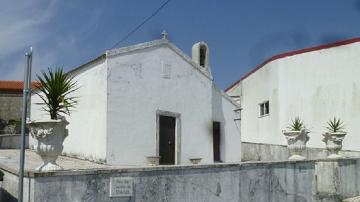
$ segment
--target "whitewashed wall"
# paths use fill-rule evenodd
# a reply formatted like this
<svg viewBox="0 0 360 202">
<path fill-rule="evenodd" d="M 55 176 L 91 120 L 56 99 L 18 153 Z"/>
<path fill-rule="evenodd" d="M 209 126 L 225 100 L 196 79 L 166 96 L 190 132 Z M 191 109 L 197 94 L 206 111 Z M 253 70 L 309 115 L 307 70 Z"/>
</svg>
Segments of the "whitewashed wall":
<svg viewBox="0 0 360 202">
<path fill-rule="evenodd" d="M 172 50 L 165 46 L 151 48 L 108 59 L 109 74 L 108 81 L 108 138 L 107 140 L 108 146 L 107 150 L 108 162 L 112 164 L 142 164 L 146 163 L 146 156 L 156 155 L 156 111 L 159 110 L 172 112 L 181 114 L 181 145 L 180 164 L 186 164 L 190 163 L 188 159 L 194 157 L 201 157 L 203 163 L 208 163 L 213 161 L 212 144 L 212 82 Z M 171 69 L 170 78 L 163 78 L 162 65 L 164 63 L 170 65 Z"/>
<path fill-rule="evenodd" d="M 238 116 L 236 115 L 234 110 L 239 108 L 239 106 L 233 104 L 228 98 L 224 97 L 220 91 L 214 86 L 213 91 L 213 95 L 212 99 L 213 105 L 213 120 L 219 122 L 220 122 L 220 157 L 223 162 L 234 162 L 241 161 L 241 151 L 240 120 L 235 120 Z"/>
<path fill-rule="evenodd" d="M 240 94 L 242 95 L 240 99 L 242 109 L 241 114 L 241 123 L 242 141 L 249 142 L 285 144 L 285 140 L 282 136 L 278 121 L 278 93 L 278 77 L 277 60 L 267 66 L 257 71 L 254 75 L 249 77 L 242 82 L 242 88 L 240 88 Z M 267 116 L 260 117 L 259 110 L 259 104 L 267 100 L 270 100 L 270 114 Z M 246 133 L 246 135 L 242 134 Z"/>
<path fill-rule="evenodd" d="M 71 72 L 79 83 L 80 89 L 72 95 L 79 97 L 79 103 L 76 109 L 67 119 L 70 123 L 68 127 L 69 134 L 64 143 L 64 154 L 117 165 L 147 165 L 146 156 L 158 155 L 157 138 L 157 111 L 164 111 L 179 114 L 180 125 L 177 142 L 179 146 L 177 164 L 190 164 L 189 158 L 202 157 L 202 163 L 213 163 L 213 144 L 212 125 L 213 121 L 221 121 L 221 159 L 226 162 L 241 161 L 241 141 L 238 128 L 240 123 L 234 122 L 234 111 L 237 107 L 219 91 L 214 88 L 211 78 L 192 66 L 193 64 L 185 56 L 169 47 L 166 43 L 142 49 L 133 50 L 127 49 L 119 55 L 108 54 L 105 58 L 97 60 Z M 45 118 L 44 114 L 34 102 L 41 102 L 35 94 L 32 98 L 32 119 Z M 32 138 L 29 145 L 34 145 Z"/>
<path fill-rule="evenodd" d="M 66 118 L 70 123 L 67 127 L 69 131 L 69 135 L 64 142 L 64 154 L 99 161 L 105 161 L 106 157 L 106 105 L 107 101 L 106 90 L 106 78 L 107 74 L 105 60 L 100 60 L 102 61 L 87 65 L 80 69 L 76 70 L 73 74 L 76 75 L 76 80 L 80 88 L 73 95 L 78 97 L 78 104 L 74 112 L 71 113 L 71 116 L 66 116 Z M 32 102 L 31 109 L 31 119 L 51 118 L 46 114 L 40 110 L 40 106 L 35 104 L 41 101 L 37 95 L 33 95 L 31 101 Z M 34 146 L 34 140 L 30 137 L 30 147 Z"/>
<path fill-rule="evenodd" d="M 350 44 L 296 55 L 276 60 L 269 63 L 259 70 L 228 91 L 229 95 L 241 94 L 241 104 L 243 108 L 241 129 L 243 141 L 254 142 L 280 144 L 285 144 L 286 142 L 280 131 L 284 129 L 295 116 L 299 116 L 304 120 L 306 125 L 311 131 L 308 145 L 312 147 L 324 147 L 321 134 L 324 132 L 327 120 L 335 116 L 339 117 L 345 122 L 346 130 L 349 134 L 344 141 L 344 149 L 355 150 L 360 150 L 360 107 L 360 59 L 359 55 L 360 51 L 360 43 Z M 270 115 L 259 119 L 258 104 L 266 100 L 270 100 Z"/>
</svg>

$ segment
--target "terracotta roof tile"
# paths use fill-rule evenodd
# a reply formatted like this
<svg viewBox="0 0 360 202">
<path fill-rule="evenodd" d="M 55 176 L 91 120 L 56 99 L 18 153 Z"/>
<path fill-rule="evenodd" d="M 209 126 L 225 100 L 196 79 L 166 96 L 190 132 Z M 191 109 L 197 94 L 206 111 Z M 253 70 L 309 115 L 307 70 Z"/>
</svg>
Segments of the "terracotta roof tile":
<svg viewBox="0 0 360 202">
<path fill-rule="evenodd" d="M 6 80 L 8 81 L 1 81 L 0 79 L 0 91 L 15 92 L 22 92 L 23 90 L 23 81 L 12 81 Z M 31 87 L 33 89 L 35 88 L 36 84 L 36 82 L 32 82 Z"/>
</svg>

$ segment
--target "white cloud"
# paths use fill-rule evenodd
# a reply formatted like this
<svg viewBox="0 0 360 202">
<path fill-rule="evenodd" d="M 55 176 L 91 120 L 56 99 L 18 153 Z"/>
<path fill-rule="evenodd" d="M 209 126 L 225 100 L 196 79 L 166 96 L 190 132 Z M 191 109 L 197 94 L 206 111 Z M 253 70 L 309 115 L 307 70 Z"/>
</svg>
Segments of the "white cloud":
<svg viewBox="0 0 360 202">
<path fill-rule="evenodd" d="M 56 42 L 49 46 L 43 48 L 39 48 L 35 45 L 34 47 L 32 71 L 33 75 L 33 79 L 35 79 L 35 74 L 40 72 L 40 70 L 57 65 L 61 66 L 64 64 L 58 64 L 59 60 L 63 59 L 64 55 L 68 55 L 65 53 L 74 52 L 79 52 L 76 42 L 75 38 L 71 37 L 63 37 L 56 40 Z M 28 51 L 30 49 L 23 48 L 24 53 L 17 56 L 15 60 L 10 61 L 11 66 L 11 70 L 3 76 L 0 75 L 0 79 L 13 80 L 23 80 L 25 61 L 25 51 Z"/>
<path fill-rule="evenodd" d="M 79 57 L 90 50 L 82 50 L 78 39 L 83 39 L 91 36 L 96 29 L 103 11 L 99 10 L 92 10 L 87 13 L 81 13 L 87 16 L 87 23 L 82 23 L 76 26 L 72 29 L 61 30 L 61 33 L 57 33 L 57 30 L 62 29 L 61 25 L 75 23 L 73 22 L 63 21 L 62 17 L 67 17 L 62 6 L 67 5 L 62 2 L 54 0 L 44 4 L 43 1 L 30 0 L 26 1 L 14 0 L 16 1 L 0 1 L 0 80 L 22 80 L 24 72 L 25 58 L 24 54 L 28 50 L 29 46 L 33 46 L 34 50 L 33 69 L 33 73 L 37 73 L 42 69 L 56 65 L 70 65 L 66 62 L 73 61 L 80 62 Z"/>
<path fill-rule="evenodd" d="M 51 1 L 49 4 L 44 7 L 35 1 L 13 1 L 12 3 L 4 2 L 0 3 L 1 10 L 0 11 L 0 26 L 1 30 L 0 35 L 0 60 L 8 56 L 21 49 L 30 45 L 38 43 L 41 39 L 43 34 L 42 32 L 41 26 L 48 22 L 55 13 L 55 1 Z"/>
<path fill-rule="evenodd" d="M 56 1 L 51 1 L 47 4 L 42 4 L 38 1 L 1 1 L 0 4 L 0 68 L 0 79 L 12 80 L 22 79 L 24 70 L 25 60 L 24 54 L 30 45 L 36 46 L 39 44 L 46 34 L 43 30 L 45 26 L 51 19 L 56 12 Z M 43 58 L 46 60 L 51 60 L 54 56 L 49 55 Z"/>
</svg>

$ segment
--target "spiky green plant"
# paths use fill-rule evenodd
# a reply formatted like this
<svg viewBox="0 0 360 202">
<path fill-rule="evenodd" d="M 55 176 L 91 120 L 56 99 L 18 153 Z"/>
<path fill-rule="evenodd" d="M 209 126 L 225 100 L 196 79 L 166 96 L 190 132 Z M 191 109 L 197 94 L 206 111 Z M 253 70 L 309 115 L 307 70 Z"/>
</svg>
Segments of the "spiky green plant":
<svg viewBox="0 0 360 202">
<path fill-rule="evenodd" d="M 299 117 L 295 117 L 295 119 L 292 119 L 292 122 L 287 128 L 292 131 L 300 131 L 304 129 L 305 127 L 303 122 Z"/>
<path fill-rule="evenodd" d="M 338 132 L 344 129 L 344 125 L 342 121 L 341 122 L 340 118 L 333 117 L 335 118 L 331 119 L 327 122 L 328 126 L 326 127 L 329 131 L 330 132 Z"/>
<path fill-rule="evenodd" d="M 42 99 L 43 103 L 38 103 L 36 104 L 44 105 L 42 109 L 50 114 L 51 119 L 57 120 L 58 115 L 62 114 L 70 114 L 70 113 L 77 103 L 77 97 L 70 96 L 70 94 L 78 89 L 77 84 L 73 77 L 65 73 L 62 67 L 56 67 L 55 70 L 48 68 L 48 71 L 42 71 L 41 75 L 37 75 L 38 83 L 37 81 L 36 90 L 37 88 L 36 94 Z"/>
</svg>

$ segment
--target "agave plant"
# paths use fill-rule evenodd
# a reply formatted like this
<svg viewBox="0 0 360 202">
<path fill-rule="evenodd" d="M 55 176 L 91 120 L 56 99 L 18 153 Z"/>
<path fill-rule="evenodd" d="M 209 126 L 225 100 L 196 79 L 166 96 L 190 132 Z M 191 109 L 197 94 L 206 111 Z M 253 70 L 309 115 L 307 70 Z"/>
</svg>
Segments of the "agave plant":
<svg viewBox="0 0 360 202">
<path fill-rule="evenodd" d="M 300 131 L 304 129 L 305 127 L 304 123 L 303 122 L 299 117 L 295 117 L 295 119 L 292 119 L 292 122 L 287 128 L 292 131 Z"/>
<path fill-rule="evenodd" d="M 332 133 L 338 132 L 344 129 L 344 127 L 343 123 L 340 119 L 340 118 L 333 117 L 335 118 L 331 119 L 327 122 L 328 126 L 326 127 L 329 131 L 330 132 L 334 132 Z"/>
<path fill-rule="evenodd" d="M 70 114 L 70 113 L 77 103 L 77 98 L 70 95 L 70 94 L 78 89 L 77 84 L 73 77 L 68 74 L 64 72 L 62 67 L 56 67 L 55 70 L 48 68 L 48 71 L 42 71 L 41 75 L 37 75 L 38 83 L 37 81 L 36 90 L 37 88 L 36 94 L 42 99 L 43 103 L 38 103 L 36 104 L 44 105 L 42 109 L 50 114 L 51 119 L 57 120 L 58 115 L 63 114 Z"/>
</svg>

